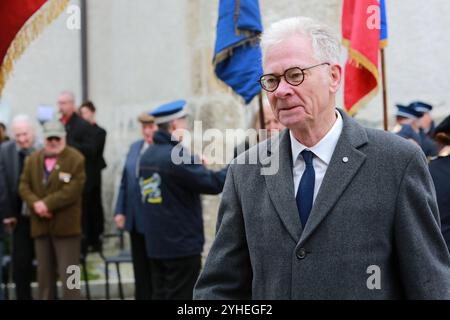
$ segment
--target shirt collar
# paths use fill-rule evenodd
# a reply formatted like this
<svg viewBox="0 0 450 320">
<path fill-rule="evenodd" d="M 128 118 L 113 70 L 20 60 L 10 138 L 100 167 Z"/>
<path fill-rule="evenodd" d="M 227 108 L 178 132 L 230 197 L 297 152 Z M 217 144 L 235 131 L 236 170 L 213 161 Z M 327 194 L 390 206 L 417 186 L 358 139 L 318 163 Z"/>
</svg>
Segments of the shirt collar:
<svg viewBox="0 0 450 320">
<path fill-rule="evenodd" d="M 295 138 L 290 130 L 289 130 L 293 163 L 294 165 L 299 155 L 303 150 L 307 149 L 311 151 L 320 159 L 328 165 L 329 165 L 332 156 L 342 131 L 343 126 L 343 122 L 341 114 L 336 109 L 337 118 L 331 129 L 328 132 L 317 144 L 309 148 L 305 146 L 301 143 Z"/>
</svg>

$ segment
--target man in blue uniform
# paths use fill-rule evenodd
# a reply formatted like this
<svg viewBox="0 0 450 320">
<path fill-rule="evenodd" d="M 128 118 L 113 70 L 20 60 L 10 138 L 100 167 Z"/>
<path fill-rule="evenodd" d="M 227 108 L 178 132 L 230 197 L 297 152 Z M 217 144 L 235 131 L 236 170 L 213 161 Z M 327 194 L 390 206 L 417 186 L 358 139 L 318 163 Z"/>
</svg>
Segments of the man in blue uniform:
<svg viewBox="0 0 450 320">
<path fill-rule="evenodd" d="M 218 194 L 222 192 L 226 174 L 226 169 L 217 172 L 209 170 L 201 164 L 181 143 L 182 137 L 180 133 L 187 129 L 186 113 L 184 108 L 186 103 L 183 99 L 160 106 L 150 114 L 155 117 L 159 129 L 154 135 L 154 142 L 142 156 L 140 164 L 140 183 L 142 199 L 144 206 L 143 216 L 147 251 L 152 271 L 152 277 L 153 299 L 192 299 L 193 288 L 198 277 L 201 267 L 201 254 L 204 243 L 204 237 L 202 213 L 200 194 Z M 171 157 L 174 156 L 190 160 L 180 164 Z"/>
<path fill-rule="evenodd" d="M 432 139 L 434 132 L 434 122 L 431 117 L 430 113 L 432 109 L 432 106 L 423 102 L 418 101 L 410 103 L 409 107 L 422 114 L 418 122 L 419 126 L 419 135 L 421 139 L 421 145 L 424 152 L 427 157 L 434 157 L 438 155 L 438 151 L 436 143 Z"/>
<path fill-rule="evenodd" d="M 420 119 L 420 124 L 419 122 L 420 128 L 424 129 L 424 132 L 428 137 L 433 138 L 434 136 L 435 127 L 435 123 L 431 115 L 431 112 L 433 108 L 430 104 L 420 101 L 416 101 L 411 103 L 411 106 L 413 106 L 415 110 L 419 111 L 423 113 L 422 117 Z"/>
<path fill-rule="evenodd" d="M 408 106 L 404 106 L 397 103 L 396 121 L 396 125 L 393 130 L 393 134 L 394 133 L 404 138 L 416 143 L 420 146 L 421 144 L 421 139 L 419 133 L 419 127 L 418 120 L 422 114 L 422 113 L 413 109 Z"/>
</svg>

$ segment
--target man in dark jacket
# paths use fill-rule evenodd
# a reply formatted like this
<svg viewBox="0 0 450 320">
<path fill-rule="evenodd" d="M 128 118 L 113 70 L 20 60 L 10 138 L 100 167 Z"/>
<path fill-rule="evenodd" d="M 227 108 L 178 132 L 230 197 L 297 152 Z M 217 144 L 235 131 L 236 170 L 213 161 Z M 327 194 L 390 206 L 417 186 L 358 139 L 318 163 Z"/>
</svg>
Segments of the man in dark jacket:
<svg viewBox="0 0 450 320">
<path fill-rule="evenodd" d="M 0 146 L 0 210 L 4 214 L 2 222 L 6 229 L 12 232 L 12 272 L 15 285 L 16 298 L 19 300 L 32 300 L 31 287 L 31 283 L 33 275 L 33 267 L 32 263 L 34 255 L 33 245 L 33 241 L 30 234 L 30 218 L 26 207 L 19 195 L 18 191 L 19 179 L 24 167 L 25 159 L 34 151 L 40 147 L 36 144 L 34 127 L 29 117 L 24 115 L 18 115 L 13 119 L 11 127 L 14 135 L 14 140 L 6 142 Z"/>
<path fill-rule="evenodd" d="M 154 136 L 154 142 L 142 156 L 140 164 L 140 183 L 142 200 L 144 204 L 144 223 L 146 243 L 152 271 L 153 299 L 192 299 L 193 289 L 201 268 L 201 257 L 204 241 L 202 210 L 200 194 L 221 194 L 226 174 L 226 169 L 216 172 L 209 170 L 199 163 L 180 143 L 182 138 L 178 133 L 187 127 L 184 108 L 186 102 L 182 100 L 161 106 L 151 113 L 156 119 L 159 129 Z M 175 153 L 187 159 L 189 163 L 176 164 L 172 157 Z"/>
<path fill-rule="evenodd" d="M 430 172 L 435 186 L 437 202 L 438 204 L 441 222 L 441 230 L 447 245 L 450 249 L 450 116 L 449 116 L 441 122 L 436 128 L 434 133 L 434 137 L 440 148 L 439 155 L 430 162 L 429 165 Z"/>
<path fill-rule="evenodd" d="M 88 218 L 90 211 L 89 195 L 93 192 L 95 176 L 91 173 L 95 171 L 96 144 L 94 138 L 95 134 L 91 125 L 80 117 L 76 112 L 75 99 L 73 93 L 65 91 L 58 96 L 58 105 L 61 116 L 61 121 L 64 125 L 67 133 L 66 139 L 67 145 L 73 147 L 83 154 L 85 158 L 86 181 L 83 192 L 82 221 L 82 252 L 84 256 L 87 252 L 90 245 L 93 247 L 98 246 L 100 234 L 91 232 L 90 229 L 98 229 L 103 230 L 103 221 L 98 221 L 102 228 L 98 228 L 89 224 L 90 218 Z"/>
<path fill-rule="evenodd" d="M 102 203 L 102 195 L 101 184 L 102 170 L 106 168 L 106 162 L 103 156 L 104 148 L 106 140 L 106 131 L 96 123 L 96 109 L 94 105 L 91 101 L 86 101 L 81 105 L 79 110 L 82 118 L 92 126 L 93 135 L 93 139 L 95 146 L 95 152 L 87 169 L 90 170 L 87 175 L 90 191 L 86 196 L 85 202 L 89 204 L 85 209 L 83 216 L 83 225 L 89 244 L 95 246 L 98 242 L 99 236 L 104 232 L 104 213 Z"/>
<path fill-rule="evenodd" d="M 421 146 L 426 156 L 430 158 L 438 155 L 438 149 L 436 143 L 433 139 L 434 129 L 434 122 L 430 114 L 432 106 L 426 103 L 419 101 L 415 101 L 410 104 L 409 107 L 422 114 L 418 122 L 419 124 L 419 133 L 421 140 Z"/>
<path fill-rule="evenodd" d="M 135 283 L 135 300 L 152 300 L 151 271 L 150 262 L 147 255 L 143 221 L 143 204 L 141 200 L 141 194 L 139 183 L 139 164 L 141 156 L 153 142 L 153 136 L 157 128 L 154 117 L 145 113 L 140 115 L 138 119 L 141 124 L 141 128 L 142 138 L 132 143 L 127 154 L 124 166 L 116 204 L 114 220 L 118 229 L 124 229 L 128 231 L 130 238 L 131 250 Z"/>
</svg>

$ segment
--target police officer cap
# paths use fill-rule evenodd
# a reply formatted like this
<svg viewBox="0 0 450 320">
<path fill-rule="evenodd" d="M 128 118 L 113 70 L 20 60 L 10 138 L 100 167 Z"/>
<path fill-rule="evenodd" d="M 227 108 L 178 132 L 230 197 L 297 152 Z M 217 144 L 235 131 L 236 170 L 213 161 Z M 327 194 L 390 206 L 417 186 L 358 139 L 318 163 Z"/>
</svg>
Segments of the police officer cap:
<svg viewBox="0 0 450 320">
<path fill-rule="evenodd" d="M 417 111 L 424 113 L 429 112 L 431 111 L 433 107 L 430 105 L 426 103 L 419 101 L 414 101 L 416 102 L 412 102 L 409 106 Z"/>
<path fill-rule="evenodd" d="M 417 111 L 416 109 L 412 108 L 409 106 L 405 106 L 397 104 L 396 106 L 397 108 L 396 116 L 399 116 L 411 119 L 416 119 L 422 117 L 423 113 L 424 112 Z"/>
<path fill-rule="evenodd" d="M 158 107 L 149 114 L 155 117 L 156 124 L 166 123 L 186 116 L 187 114 L 185 109 L 186 101 L 184 100 L 177 100 L 172 102 L 164 104 Z"/>
</svg>

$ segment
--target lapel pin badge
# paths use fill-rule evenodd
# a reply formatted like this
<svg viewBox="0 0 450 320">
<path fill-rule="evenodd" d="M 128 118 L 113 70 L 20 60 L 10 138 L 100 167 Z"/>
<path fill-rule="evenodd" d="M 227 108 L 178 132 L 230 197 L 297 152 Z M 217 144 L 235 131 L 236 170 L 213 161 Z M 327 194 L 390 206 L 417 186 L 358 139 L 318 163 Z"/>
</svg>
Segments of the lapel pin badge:
<svg viewBox="0 0 450 320">
<path fill-rule="evenodd" d="M 348 157 L 343 157 L 342 161 L 344 162 L 342 163 L 346 163 L 350 160 L 349 159 Z"/>
</svg>

